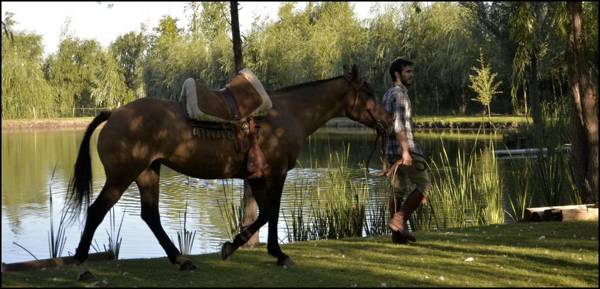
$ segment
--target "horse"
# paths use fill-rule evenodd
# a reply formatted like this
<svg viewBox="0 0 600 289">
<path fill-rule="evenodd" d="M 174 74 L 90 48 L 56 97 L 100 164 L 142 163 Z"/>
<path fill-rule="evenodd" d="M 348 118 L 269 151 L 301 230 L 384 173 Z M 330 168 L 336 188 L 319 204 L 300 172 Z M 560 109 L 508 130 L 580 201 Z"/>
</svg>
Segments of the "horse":
<svg viewBox="0 0 600 289">
<path fill-rule="evenodd" d="M 159 212 L 159 180 L 161 164 L 188 176 L 204 179 L 238 178 L 247 180 L 259 208 L 259 215 L 255 221 L 236 235 L 232 242 L 222 244 L 221 257 L 225 261 L 261 227 L 268 222 L 267 253 L 277 258 L 277 265 L 293 266 L 295 262 L 281 250 L 278 242 L 277 229 L 282 191 L 288 171 L 294 167 L 305 139 L 330 119 L 345 116 L 380 132 L 389 128 L 392 122 L 391 115 L 379 104 L 367 82 L 360 78 L 355 64 L 350 71 L 336 77 L 299 84 L 268 92 L 272 101 L 272 108 L 259 124 L 258 139 L 268 165 L 263 176 L 259 178 L 250 178 L 244 160 L 244 154 L 234 152 L 235 142 L 230 139 L 201 138 L 193 135 L 192 121 L 187 117 L 184 106 L 179 102 L 154 98 L 142 98 L 110 111 L 103 111 L 94 118 L 87 128 L 80 146 L 67 196 L 67 204 L 77 217 L 87 207 L 87 216 L 84 230 L 74 256 L 76 264 L 83 265 L 87 257 L 93 235 L 106 214 L 133 181 L 139 188 L 141 203 L 141 217 L 151 230 L 166 253 L 170 262 L 179 266 L 181 271 L 197 269 L 188 257 L 183 256 L 166 234 L 161 224 Z M 106 175 L 106 182 L 94 202 L 89 206 L 92 184 L 89 148 L 91 135 L 97 126 L 106 121 L 97 138 L 97 150 Z M 82 266 L 80 276 L 94 276 Z"/>
</svg>

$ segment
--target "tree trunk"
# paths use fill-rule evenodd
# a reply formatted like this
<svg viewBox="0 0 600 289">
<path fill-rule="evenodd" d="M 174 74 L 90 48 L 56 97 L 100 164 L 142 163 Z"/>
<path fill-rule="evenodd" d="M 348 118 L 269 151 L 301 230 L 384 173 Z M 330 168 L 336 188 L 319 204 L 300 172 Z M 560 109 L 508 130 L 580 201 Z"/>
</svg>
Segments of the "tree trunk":
<svg viewBox="0 0 600 289">
<path fill-rule="evenodd" d="M 535 145 L 539 148 L 543 145 L 544 137 L 544 120 L 542 114 L 538 87 L 537 72 L 537 53 L 534 49 L 530 55 L 531 62 L 531 66 L 529 71 L 528 88 L 529 98 L 531 110 L 531 114 L 533 119 L 534 127 L 534 141 Z"/>
<path fill-rule="evenodd" d="M 243 199 L 244 205 L 243 210 L 244 210 L 242 222 L 242 227 L 245 228 L 251 225 L 257 218 L 257 204 L 249 184 L 247 180 L 244 180 L 244 194 Z M 253 247 L 257 245 L 259 241 L 259 231 L 256 231 L 244 246 L 245 247 Z"/>
<path fill-rule="evenodd" d="M 241 46 L 241 41 L 239 29 L 238 6 L 238 1 L 230 1 L 230 6 L 232 33 L 235 66 L 236 73 L 243 69 L 243 62 Z M 247 180 L 244 180 L 244 193 L 243 200 L 244 204 L 243 207 L 244 209 L 242 223 L 242 227 L 244 228 L 252 224 L 257 218 L 257 204 L 251 189 Z M 259 242 L 259 231 L 257 231 L 248 241 L 243 247 L 254 247 Z"/>
<path fill-rule="evenodd" d="M 239 30 L 238 7 L 238 1 L 230 1 L 231 20 L 234 57 L 236 73 L 240 71 L 243 67 L 243 62 L 241 44 L 240 34 Z"/>
<path fill-rule="evenodd" d="M 599 154 L 598 131 L 598 112 L 597 107 L 598 101 L 595 86 L 592 79 L 592 71 L 586 62 L 583 49 L 583 39 L 584 35 L 582 21 L 582 2 L 567 2 L 570 20 L 569 43 L 567 53 L 568 71 L 570 84 L 573 95 L 572 126 L 572 144 L 573 166 L 577 188 L 582 195 L 582 199 L 586 202 L 598 203 Z"/>
</svg>

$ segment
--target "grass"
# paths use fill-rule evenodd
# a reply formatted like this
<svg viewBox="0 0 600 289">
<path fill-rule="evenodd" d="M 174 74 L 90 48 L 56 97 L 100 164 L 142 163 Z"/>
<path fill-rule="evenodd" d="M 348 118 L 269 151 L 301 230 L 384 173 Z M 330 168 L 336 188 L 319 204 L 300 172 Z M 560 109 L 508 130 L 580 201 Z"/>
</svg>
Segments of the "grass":
<svg viewBox="0 0 600 289">
<path fill-rule="evenodd" d="M 2 274 L 2 287 L 50 287 L 83 286 L 106 287 L 126 286 L 147 287 L 190 287 L 323 287 L 327 286 L 348 287 L 458 287 L 598 287 L 598 222 L 544 222 L 448 229 L 438 232 L 417 231 L 418 242 L 410 245 L 393 245 L 388 236 L 311 241 L 282 245 L 282 249 L 293 258 L 297 265 L 286 269 L 275 265 L 275 259 L 269 256 L 264 245 L 257 248 L 240 250 L 226 261 L 220 260 L 218 253 L 191 256 L 198 270 L 181 272 L 165 258 L 120 260 L 88 263 L 89 268 L 98 278 L 97 283 L 87 284 L 75 281 L 78 271 L 77 267 L 71 266 Z"/>
<path fill-rule="evenodd" d="M 478 122 L 488 122 L 490 121 L 494 123 L 513 123 L 517 124 L 522 123 L 532 123 L 532 119 L 530 117 L 509 115 L 510 116 L 493 116 L 489 118 L 486 116 L 415 116 L 413 119 L 415 123 L 426 122 L 456 123 L 461 123 L 465 122 L 469 123 Z"/>
</svg>

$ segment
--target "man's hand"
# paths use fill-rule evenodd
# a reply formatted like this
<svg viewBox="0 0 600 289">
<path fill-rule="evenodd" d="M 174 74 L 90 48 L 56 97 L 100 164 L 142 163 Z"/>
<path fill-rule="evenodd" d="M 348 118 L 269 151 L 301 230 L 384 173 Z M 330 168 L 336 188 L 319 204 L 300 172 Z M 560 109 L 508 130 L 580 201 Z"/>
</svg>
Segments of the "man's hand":
<svg viewBox="0 0 600 289">
<path fill-rule="evenodd" d="M 396 174 L 397 168 L 401 165 L 407 166 L 411 166 L 412 164 L 412 158 L 409 152 L 405 151 L 402 155 L 402 159 L 396 160 L 389 170 L 384 174 L 388 176 L 388 177 Z"/>
<path fill-rule="evenodd" d="M 402 158 L 403 159 L 399 160 L 401 165 L 410 166 L 412 166 L 412 158 L 410 154 L 406 149 L 404 152 L 403 150 Z"/>
</svg>

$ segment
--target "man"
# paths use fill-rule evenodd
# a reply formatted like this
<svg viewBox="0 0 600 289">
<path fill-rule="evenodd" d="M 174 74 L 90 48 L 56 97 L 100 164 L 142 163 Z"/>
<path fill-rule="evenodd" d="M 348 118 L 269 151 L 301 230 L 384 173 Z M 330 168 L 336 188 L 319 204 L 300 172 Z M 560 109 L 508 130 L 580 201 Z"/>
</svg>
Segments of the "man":
<svg viewBox="0 0 600 289">
<path fill-rule="evenodd" d="M 415 238 L 408 230 L 406 222 L 410 216 L 421 204 L 426 202 L 426 195 L 432 186 L 426 167 L 426 161 L 418 144 L 414 141 L 412 129 L 412 109 L 407 87 L 413 83 L 413 62 L 398 58 L 391 63 L 389 70 L 393 85 L 385 94 L 382 100 L 385 108 L 394 118 L 393 133 L 388 136 L 386 148 L 386 157 L 389 163 L 393 164 L 388 172 L 393 193 L 389 201 L 390 211 L 393 215 L 388 226 L 392 229 L 392 239 L 394 243 L 407 243 L 407 241 L 416 242 Z M 402 196 L 406 195 L 410 191 L 402 204 Z"/>
</svg>

